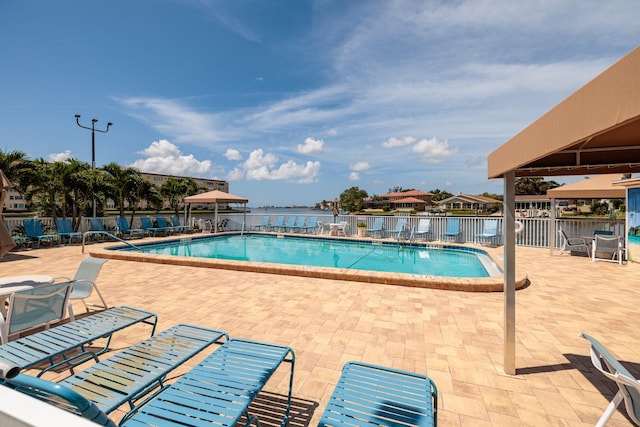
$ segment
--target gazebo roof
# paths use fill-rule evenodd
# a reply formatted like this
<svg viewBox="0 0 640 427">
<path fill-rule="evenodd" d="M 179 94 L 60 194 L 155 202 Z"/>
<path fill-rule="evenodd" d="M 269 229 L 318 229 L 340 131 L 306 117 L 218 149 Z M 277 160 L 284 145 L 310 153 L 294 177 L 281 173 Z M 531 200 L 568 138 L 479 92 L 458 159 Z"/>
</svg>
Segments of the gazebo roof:
<svg viewBox="0 0 640 427">
<path fill-rule="evenodd" d="M 513 170 L 518 177 L 533 177 L 575 175 L 590 175 L 606 173 L 630 173 L 640 171 L 640 46 L 627 55 L 560 103 L 489 155 L 488 160 L 488 178 L 499 178 Z"/>
<path fill-rule="evenodd" d="M 624 187 L 614 185 L 614 182 L 624 179 L 621 174 L 604 174 L 592 177 L 551 189 L 547 191 L 547 197 L 555 199 L 624 199 L 626 196 Z"/>
<path fill-rule="evenodd" d="M 184 202 L 187 203 L 248 203 L 248 199 L 242 197 L 216 190 L 211 191 L 191 196 L 185 197 Z"/>
</svg>

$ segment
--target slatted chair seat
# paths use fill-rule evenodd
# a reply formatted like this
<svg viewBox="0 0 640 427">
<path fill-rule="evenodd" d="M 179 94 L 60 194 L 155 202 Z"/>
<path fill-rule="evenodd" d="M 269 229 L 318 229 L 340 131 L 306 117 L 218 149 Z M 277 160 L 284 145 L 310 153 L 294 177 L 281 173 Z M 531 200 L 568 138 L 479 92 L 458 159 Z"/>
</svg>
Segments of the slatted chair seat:
<svg viewBox="0 0 640 427">
<path fill-rule="evenodd" d="M 291 400 L 294 366 L 294 352 L 290 347 L 267 343 L 240 339 L 231 339 L 152 400 L 140 408 L 137 413 L 123 423 L 123 426 L 154 425 L 160 424 L 168 426 L 198 426 L 210 423 L 220 426 L 234 426 L 243 415 L 247 417 L 247 425 L 257 418 L 248 414 L 248 407 L 283 361 L 291 364 L 288 399 L 288 403 L 281 425 L 285 426 L 288 422 Z"/>
<path fill-rule="evenodd" d="M 348 362 L 344 367 L 340 378 L 321 418 L 318 426 L 437 426 L 437 390 L 432 380 L 424 375 L 358 362 Z"/>
<path fill-rule="evenodd" d="M 209 346 L 215 343 L 222 344 L 222 339 L 228 340 L 227 332 L 191 325 L 181 324 L 172 327 L 122 351 L 67 378 L 58 383 L 68 387 L 93 402 L 104 412 L 108 414 L 127 402 L 132 410 L 135 406 L 134 401 L 156 388 L 156 394 L 164 387 L 163 383 L 167 374 Z"/>
<path fill-rule="evenodd" d="M 217 426 L 234 426 L 245 415 L 247 425 L 254 422 L 259 425 L 258 418 L 247 413 L 249 405 L 282 363 L 287 362 L 291 364 L 287 407 L 281 425 L 287 425 L 290 410 L 295 356 L 291 347 L 255 341 L 233 339 L 228 341 L 174 383 L 144 398 L 131 413 L 124 416 L 119 425 L 124 427 L 158 425 L 167 426 L 200 426 L 213 424 Z M 85 391 L 59 384 L 22 374 L 6 375 L 5 385 L 62 408 L 79 414 L 101 425 L 112 427 L 116 426 L 99 407 L 103 404 L 87 399 L 84 395 Z M 91 374 L 100 372 L 100 367 L 107 364 L 105 359 Z M 143 397 L 138 392 L 135 397 Z M 147 386 L 143 391 L 149 391 Z"/>
<path fill-rule="evenodd" d="M 139 323 L 147 324 L 152 326 L 151 335 L 154 334 L 158 316 L 152 312 L 128 306 L 121 306 L 93 314 L 89 316 L 14 340 L 0 346 L 0 360 L 24 369 L 46 362 L 50 365 L 43 369 L 40 374 L 59 366 L 76 366 L 90 359 L 97 360 L 98 356 L 102 354 L 108 350 L 112 335 L 116 332 Z M 105 346 L 97 351 L 90 350 L 86 347 L 101 339 L 106 339 Z"/>
</svg>

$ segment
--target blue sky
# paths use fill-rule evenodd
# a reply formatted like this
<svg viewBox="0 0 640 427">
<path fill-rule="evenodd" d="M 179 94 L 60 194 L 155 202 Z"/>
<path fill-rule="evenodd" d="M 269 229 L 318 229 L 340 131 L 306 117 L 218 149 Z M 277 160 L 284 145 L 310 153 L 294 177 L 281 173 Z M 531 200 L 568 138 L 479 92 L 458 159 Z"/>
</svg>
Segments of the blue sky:
<svg viewBox="0 0 640 427">
<path fill-rule="evenodd" d="M 384 194 L 393 186 L 474 194 L 486 192 L 502 193 L 502 180 L 487 180 L 486 158 L 488 154 L 638 45 L 640 38 L 640 9 L 635 0 L 545 0 L 526 2 L 506 0 L 445 1 L 341 0 L 224 1 L 220 0 L 111 0 L 107 2 L 7 0 L 0 3 L 0 150 L 23 150 L 33 158 L 56 160 L 72 157 L 91 162 L 91 134 L 75 125 L 74 114 L 81 114 L 80 124 L 90 126 L 92 118 L 98 118 L 97 128 L 103 130 L 109 120 L 115 124 L 107 134 L 96 134 L 96 162 L 99 167 L 112 161 L 144 171 L 229 180 L 231 193 L 250 198 L 250 206 L 306 204 L 333 199 L 346 189 L 356 185 L 370 194 Z"/>
</svg>

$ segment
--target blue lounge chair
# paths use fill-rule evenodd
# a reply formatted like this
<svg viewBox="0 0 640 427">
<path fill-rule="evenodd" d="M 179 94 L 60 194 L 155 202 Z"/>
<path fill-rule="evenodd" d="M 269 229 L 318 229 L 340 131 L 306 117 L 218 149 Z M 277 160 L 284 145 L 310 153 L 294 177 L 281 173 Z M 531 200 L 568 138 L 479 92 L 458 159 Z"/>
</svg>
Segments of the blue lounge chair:
<svg viewBox="0 0 640 427">
<path fill-rule="evenodd" d="M 289 216 L 286 223 L 279 229 L 282 231 L 294 231 L 296 224 L 296 216 Z"/>
<path fill-rule="evenodd" d="M 172 226 L 177 227 L 179 227 L 180 231 L 181 232 L 191 233 L 195 230 L 192 226 L 188 225 L 181 225 L 180 220 L 178 215 L 172 215 L 170 218 Z"/>
<path fill-rule="evenodd" d="M 267 229 L 268 226 L 269 228 L 270 222 L 270 217 L 269 215 L 265 215 L 261 224 L 254 226 L 254 229 L 260 231 Z"/>
<path fill-rule="evenodd" d="M 166 235 L 170 232 L 166 229 L 163 229 L 158 227 L 154 227 L 149 217 L 141 217 L 140 219 L 141 223 L 141 227 L 151 235 L 154 237 L 159 233 L 162 235 Z"/>
<path fill-rule="evenodd" d="M 130 228 L 129 224 L 126 218 L 119 216 L 116 219 L 118 231 L 122 238 L 127 238 L 142 237 L 147 234 L 146 230 L 134 228 Z"/>
<path fill-rule="evenodd" d="M 279 215 L 274 223 L 264 227 L 268 231 L 280 231 L 284 226 L 284 215 Z"/>
<path fill-rule="evenodd" d="M 307 216 L 298 216 L 294 226 L 292 227 L 291 231 L 300 232 L 304 229 L 307 220 Z"/>
<path fill-rule="evenodd" d="M 108 350 L 113 334 L 126 328 L 140 323 L 151 325 L 151 336 L 155 331 L 157 317 L 155 313 L 132 307 L 122 306 L 93 314 L 78 320 L 53 327 L 49 329 L 16 339 L 7 343 L 0 345 L 0 359 L 22 369 L 29 369 L 45 362 L 50 365 L 42 369 L 40 375 L 52 369 L 62 366 L 74 367 L 91 359 L 97 360 L 99 356 Z M 102 339 L 106 340 L 103 348 L 95 349 L 96 342 Z"/>
<path fill-rule="evenodd" d="M 420 218 L 418 224 L 417 228 L 414 232 L 414 238 L 424 238 L 424 240 L 433 240 L 433 234 L 430 227 L 431 223 L 429 218 Z"/>
<path fill-rule="evenodd" d="M 584 333 L 580 333 L 581 337 L 589 341 L 590 345 L 591 360 L 595 368 L 607 378 L 615 382 L 618 388 L 617 392 L 595 426 L 604 426 L 613 414 L 619 404 L 624 400 L 627 414 L 636 425 L 640 425 L 640 383 L 609 351 L 596 339 Z"/>
<path fill-rule="evenodd" d="M 41 242 L 47 242 L 53 245 L 60 245 L 60 237 L 55 234 L 45 234 L 42 227 L 41 221 L 38 219 L 23 219 L 23 226 L 25 233 L 26 237 L 30 239 L 37 249 L 39 247 Z"/>
<path fill-rule="evenodd" d="M 375 218 L 374 223 L 372 227 L 366 229 L 366 236 L 373 235 L 381 236 L 384 230 L 383 225 L 383 219 L 382 217 L 379 217 Z"/>
<path fill-rule="evenodd" d="M 90 231 L 103 232 L 107 232 L 106 228 L 102 219 L 98 218 L 91 218 L 89 219 Z"/>
<path fill-rule="evenodd" d="M 483 244 L 488 243 L 492 245 L 497 245 L 499 241 L 498 224 L 498 219 L 488 219 L 483 221 L 483 225 L 482 232 L 476 235 L 476 241 Z"/>
<path fill-rule="evenodd" d="M 424 375 L 358 362 L 348 362 L 343 368 L 342 373 L 318 425 L 322 426 L 437 426 L 437 389 L 432 380 Z"/>
<path fill-rule="evenodd" d="M 89 229 L 91 238 L 100 241 L 104 241 L 108 234 L 109 234 L 101 218 L 89 218 Z"/>
<path fill-rule="evenodd" d="M 260 424 L 257 417 L 249 414 L 248 407 L 282 362 L 290 363 L 289 390 L 285 412 L 281 425 L 285 426 L 289 419 L 293 378 L 294 353 L 290 347 L 248 340 L 232 339 L 224 344 L 174 383 L 146 398 L 139 394 L 135 397 L 143 397 L 143 403 L 137 406 L 121 420 L 119 426 L 126 427 L 146 425 L 185 426 L 215 425 L 225 427 L 234 426 L 245 415 L 247 426 L 252 423 Z M 98 424 L 111 427 L 115 425 L 96 404 L 85 398 L 82 394 L 63 385 L 24 375 L 19 375 L 6 380 L 7 385 L 25 393 L 88 418 Z"/>
<path fill-rule="evenodd" d="M 56 218 L 55 222 L 58 234 L 61 239 L 66 239 L 67 243 L 71 244 L 75 239 L 78 243 L 82 241 L 82 233 L 73 231 L 73 229 L 70 218 Z"/>
<path fill-rule="evenodd" d="M 460 218 L 449 218 L 446 222 L 446 229 L 442 236 L 441 240 L 446 241 L 453 241 L 458 242 L 461 240 L 462 234 L 460 222 Z"/>
<path fill-rule="evenodd" d="M 9 228 L 9 226 L 5 221 L 5 227 L 7 231 L 11 234 L 12 239 L 16 246 L 15 247 L 19 249 L 27 249 L 31 247 L 31 240 L 25 236 L 12 234 Z"/>
<path fill-rule="evenodd" d="M 157 228 L 162 229 L 160 230 L 165 230 L 169 233 L 167 234 L 180 233 L 181 231 L 181 227 L 177 227 L 169 225 L 164 217 L 156 217 Z"/>
<path fill-rule="evenodd" d="M 305 233 L 312 232 L 317 232 L 318 228 L 318 225 L 317 216 L 314 216 L 310 217 L 307 223 L 307 224 L 302 227 L 301 226 L 301 231 L 304 231 Z"/>
<path fill-rule="evenodd" d="M 385 236 L 394 236 L 399 239 L 402 237 L 405 232 L 406 228 L 407 220 L 406 218 L 398 218 L 397 222 L 396 223 L 395 229 L 391 230 L 385 230 L 384 233 Z"/>
<path fill-rule="evenodd" d="M 9 297 L 6 318 L 0 314 L 0 339 L 3 344 L 7 343 L 11 337 L 22 332 L 43 326 L 47 329 L 51 323 L 60 321 L 65 317 L 68 300 L 72 286 L 71 282 L 67 281 L 54 284 L 41 285 L 15 292 Z"/>
</svg>

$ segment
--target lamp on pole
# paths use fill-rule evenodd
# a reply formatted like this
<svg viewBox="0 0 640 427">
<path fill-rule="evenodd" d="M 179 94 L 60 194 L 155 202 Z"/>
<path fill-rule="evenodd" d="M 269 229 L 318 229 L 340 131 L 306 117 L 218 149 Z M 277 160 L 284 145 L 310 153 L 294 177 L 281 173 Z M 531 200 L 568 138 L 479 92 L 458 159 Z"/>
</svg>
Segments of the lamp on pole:
<svg viewBox="0 0 640 427">
<path fill-rule="evenodd" d="M 80 124 L 79 120 L 81 116 L 78 114 L 75 115 L 76 122 L 78 126 L 84 129 L 91 130 L 92 134 L 92 161 L 91 166 L 92 170 L 95 170 L 95 132 L 106 133 L 110 130 L 108 129 L 114 124 L 108 121 L 106 129 L 102 130 L 98 129 L 95 129 L 95 124 L 99 121 L 95 118 L 91 120 L 91 127 L 84 126 Z M 93 202 L 92 212 L 93 217 L 96 217 L 96 202 L 94 197 Z"/>
</svg>

